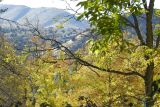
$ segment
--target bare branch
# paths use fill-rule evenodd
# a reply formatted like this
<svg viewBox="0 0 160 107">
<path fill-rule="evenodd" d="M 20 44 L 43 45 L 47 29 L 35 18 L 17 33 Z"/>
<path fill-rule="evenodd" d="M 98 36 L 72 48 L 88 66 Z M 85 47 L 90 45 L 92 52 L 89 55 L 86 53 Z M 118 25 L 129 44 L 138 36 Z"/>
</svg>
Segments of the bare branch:
<svg viewBox="0 0 160 107">
<path fill-rule="evenodd" d="M 78 11 L 83 7 L 80 7 L 76 10 L 71 7 L 71 5 L 66 1 L 68 0 L 65 0 L 65 2 L 68 6 L 67 10 L 70 10 L 74 12 L 74 14 L 79 14 Z"/>
<path fill-rule="evenodd" d="M 59 49 L 63 51 L 70 57 L 74 59 L 82 65 L 89 67 L 91 67 L 98 70 L 110 73 L 112 73 L 128 76 L 135 75 L 140 77 L 143 78 L 145 77 L 141 74 L 135 71 L 130 71 L 126 72 L 115 70 L 107 69 L 99 67 L 90 63 L 86 61 L 85 61 L 77 56 L 71 51 L 66 47 L 59 42 L 53 39 L 50 39 L 44 38 L 38 30 L 39 29 L 34 28 L 35 30 L 35 32 L 36 30 L 38 34 L 37 37 L 38 35 L 41 39 L 45 40 L 49 40 L 52 41 L 58 45 L 59 45 Z"/>
<path fill-rule="evenodd" d="M 63 51 L 69 56 L 73 59 L 74 59 L 81 64 L 85 66 L 94 68 L 101 71 L 105 71 L 105 72 L 118 74 L 128 76 L 134 75 L 138 76 L 142 78 L 143 78 L 145 77 L 141 74 L 135 71 L 130 71 L 126 72 L 114 70 L 102 68 L 95 65 L 91 64 L 86 61 L 83 60 L 78 57 L 71 51 L 66 47 L 64 46 L 59 42 L 53 39 L 47 38 L 45 38 L 45 37 L 41 35 L 40 31 L 31 24 L 29 24 L 31 28 L 33 28 L 34 31 L 38 33 L 38 34 L 37 36 L 44 40 L 49 41 L 51 41 L 56 44 L 60 46 L 58 47 Z M 8 21 L 10 21 L 19 25 L 20 25 L 20 24 L 14 21 L 13 21 L 6 19 L 0 18 L 0 19 Z M 23 26 L 22 24 L 21 26 Z M 42 51 L 41 49 L 40 51 Z"/>
<path fill-rule="evenodd" d="M 89 63 L 88 62 L 81 59 L 77 57 L 74 58 L 81 64 L 85 66 L 88 66 L 96 69 L 101 71 L 105 71 L 105 72 L 118 74 L 127 76 L 136 75 L 142 78 L 143 78 L 145 77 L 141 74 L 135 71 L 130 71 L 126 72 L 115 70 L 107 69 L 99 67 Z"/>
</svg>

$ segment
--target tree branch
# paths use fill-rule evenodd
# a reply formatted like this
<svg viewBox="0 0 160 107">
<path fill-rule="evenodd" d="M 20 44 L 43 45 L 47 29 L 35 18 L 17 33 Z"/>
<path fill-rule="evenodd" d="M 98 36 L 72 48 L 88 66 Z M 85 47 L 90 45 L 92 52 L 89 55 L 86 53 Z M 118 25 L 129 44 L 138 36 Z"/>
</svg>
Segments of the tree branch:
<svg viewBox="0 0 160 107">
<path fill-rule="evenodd" d="M 149 7 L 149 9 L 151 13 L 150 13 L 151 15 L 154 7 L 155 0 L 150 0 Z"/>
<path fill-rule="evenodd" d="M 154 8 L 154 4 L 155 0 L 150 0 L 148 11 L 146 14 L 146 32 L 147 30 L 146 37 L 147 35 L 146 41 L 146 45 L 151 48 L 153 48 L 153 30 L 152 21 Z"/>
<path fill-rule="evenodd" d="M 141 45 L 145 45 L 145 43 L 142 36 L 139 26 L 138 20 L 135 14 L 132 14 L 132 15 L 134 22 L 135 25 L 134 28 L 137 34 L 138 38 L 140 41 Z"/>
<path fill-rule="evenodd" d="M 127 25 L 133 28 L 135 28 L 134 24 L 127 18 L 125 16 L 121 16 L 122 19 L 127 22 Z"/>
<path fill-rule="evenodd" d="M 148 9 L 147 6 L 147 1 L 146 0 L 142 0 L 143 4 L 143 5 L 146 11 Z"/>
<path fill-rule="evenodd" d="M 141 45 L 145 45 L 145 43 L 143 39 L 142 35 L 139 28 L 139 25 L 137 17 L 133 14 L 132 15 L 134 22 L 134 24 L 127 18 L 123 16 L 121 16 L 123 20 L 127 22 L 127 26 L 129 26 L 133 28 L 134 30 L 135 28 L 135 32 L 137 33 L 138 38 L 140 41 Z"/>
<path fill-rule="evenodd" d="M 58 48 L 62 51 L 64 52 L 70 57 L 74 59 L 82 65 L 89 67 L 91 67 L 98 70 L 110 73 L 118 74 L 126 76 L 130 76 L 135 75 L 140 77 L 144 79 L 144 76 L 141 74 L 135 71 L 129 71 L 127 72 L 115 70 L 108 69 L 100 67 L 97 66 L 90 63 L 86 61 L 85 61 L 77 56 L 69 49 L 63 45 L 59 41 L 52 39 L 46 38 L 43 36 L 41 34 L 38 29 L 37 29 L 33 26 L 32 25 L 33 29 L 39 34 L 37 36 L 42 39 L 44 40 L 51 41 L 51 43 L 55 43 L 52 45 L 56 45 L 55 44 L 59 46 Z"/>
<path fill-rule="evenodd" d="M 158 36 L 156 42 L 156 48 L 158 48 L 160 43 L 160 36 Z"/>
<path fill-rule="evenodd" d="M 135 71 L 130 71 L 126 72 L 115 70 L 108 69 L 102 68 L 92 64 L 88 63 L 88 62 L 81 59 L 77 57 L 74 58 L 81 64 L 85 66 L 88 66 L 94 68 L 98 70 L 103 71 L 110 73 L 118 74 L 128 76 L 134 75 L 138 76 L 142 78 L 143 78 L 145 77 L 141 74 Z"/>
</svg>

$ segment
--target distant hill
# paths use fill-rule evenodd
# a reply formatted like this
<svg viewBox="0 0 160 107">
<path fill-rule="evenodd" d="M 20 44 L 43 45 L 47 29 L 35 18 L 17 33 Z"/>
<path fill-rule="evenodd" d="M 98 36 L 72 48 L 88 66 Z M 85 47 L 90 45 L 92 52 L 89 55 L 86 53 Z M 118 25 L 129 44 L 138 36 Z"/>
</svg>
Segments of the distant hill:
<svg viewBox="0 0 160 107">
<path fill-rule="evenodd" d="M 58 22 L 62 22 L 68 19 L 69 18 L 75 16 L 71 14 L 66 11 L 62 10 L 63 9 L 51 8 L 46 7 L 38 8 L 31 8 L 26 6 L 20 5 L 8 5 L 0 4 L 0 9 L 3 9 L 8 8 L 8 9 L 5 13 L 1 14 L 0 13 L 0 17 L 9 19 L 15 21 L 19 22 L 20 23 L 24 23 L 26 19 L 26 18 L 32 23 L 37 23 L 39 20 L 39 24 L 44 27 L 49 27 L 54 25 Z M 67 22 L 65 23 L 65 27 L 76 28 L 87 28 L 88 26 L 88 25 L 87 21 L 78 21 L 73 18 Z"/>
<path fill-rule="evenodd" d="M 4 18 L 15 21 L 21 24 L 22 24 L 26 23 L 26 19 L 35 26 L 38 22 L 42 30 L 42 32 L 45 32 L 45 36 L 52 36 L 54 35 L 56 39 L 60 42 L 61 42 L 66 46 L 70 48 L 70 49 L 74 51 L 81 47 L 85 44 L 88 39 L 83 35 L 76 35 L 73 31 L 73 29 L 77 31 L 75 32 L 80 32 L 88 28 L 89 28 L 89 26 L 88 22 L 84 20 L 82 21 L 77 21 L 74 16 L 73 14 L 68 13 L 68 12 L 61 9 L 44 7 L 40 8 L 31 8 L 26 6 L 20 5 L 8 5 L 0 4 L 0 9 L 4 9 L 8 8 L 8 10 L 0 15 L 1 18 Z M 32 35 L 31 32 L 26 29 L 22 27 L 18 28 L 9 25 L 11 24 L 6 21 L 2 20 L 0 20 L 1 31 L 5 33 L 10 40 L 16 44 L 18 48 L 22 48 L 25 46 L 24 45 L 28 44 L 31 39 Z M 57 31 L 55 35 L 55 29 L 59 24 L 60 26 L 62 22 L 63 26 L 63 27 Z"/>
</svg>

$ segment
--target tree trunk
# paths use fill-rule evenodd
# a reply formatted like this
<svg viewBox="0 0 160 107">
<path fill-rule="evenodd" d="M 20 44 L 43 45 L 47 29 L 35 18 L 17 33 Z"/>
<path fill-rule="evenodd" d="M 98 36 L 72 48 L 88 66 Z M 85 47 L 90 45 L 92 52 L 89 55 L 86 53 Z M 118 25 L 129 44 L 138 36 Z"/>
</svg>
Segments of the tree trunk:
<svg viewBox="0 0 160 107">
<path fill-rule="evenodd" d="M 152 92 L 152 84 L 153 80 L 154 66 L 154 62 L 150 62 L 152 63 L 148 64 L 145 75 L 145 98 L 144 107 L 152 107 L 154 104 Z"/>
<path fill-rule="evenodd" d="M 22 98 L 22 107 L 26 107 L 27 97 L 27 89 L 25 87 L 24 92 L 24 96 Z"/>
<path fill-rule="evenodd" d="M 145 100 L 144 104 L 145 103 L 144 107 L 152 107 L 154 105 L 152 89 L 153 78 L 154 70 L 154 62 L 152 62 L 154 61 L 150 62 L 147 66 L 145 74 Z M 147 36 L 146 41 L 146 46 L 150 48 L 151 49 L 153 49 L 153 30 L 152 21 L 154 9 L 154 4 L 155 0 L 150 0 L 149 3 L 149 4 L 146 14 L 146 38 Z M 148 56 L 149 55 L 145 56 L 146 60 L 148 60 L 151 58 Z"/>
</svg>

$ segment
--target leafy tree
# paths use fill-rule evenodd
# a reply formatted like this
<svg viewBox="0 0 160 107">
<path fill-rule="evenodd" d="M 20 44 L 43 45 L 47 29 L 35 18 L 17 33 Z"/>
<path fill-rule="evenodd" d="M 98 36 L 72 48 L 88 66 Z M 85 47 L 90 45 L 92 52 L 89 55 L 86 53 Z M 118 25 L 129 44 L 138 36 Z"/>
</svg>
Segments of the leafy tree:
<svg viewBox="0 0 160 107">
<path fill-rule="evenodd" d="M 32 39 L 34 47 L 29 47 L 32 55 L 28 57 L 30 62 L 32 57 L 41 58 L 41 60 L 34 59 L 35 63 L 31 63 L 29 67 L 27 63 L 26 65 L 29 72 L 30 71 L 28 76 L 34 80 L 29 79 L 30 87 L 31 92 L 28 97 L 32 99 L 32 106 L 35 106 L 37 102 L 41 105 L 48 104 L 54 104 L 55 98 L 51 95 L 54 95 L 56 89 L 60 89 L 58 91 L 60 96 L 57 101 L 59 101 L 59 105 L 61 106 L 62 100 L 66 92 L 68 96 L 68 90 L 70 91 L 72 86 L 74 86 L 77 93 L 84 86 L 85 88 L 81 90 L 89 93 L 90 89 L 80 82 L 89 83 L 92 88 L 95 83 L 92 81 L 87 81 L 88 77 L 85 78 L 81 77 L 83 75 L 75 75 L 78 76 L 73 78 L 66 72 L 70 68 L 63 62 L 66 56 L 68 57 L 66 59 L 71 59 L 75 61 L 79 64 L 87 66 L 89 69 L 98 75 L 95 69 L 102 71 L 108 72 L 106 77 L 104 78 L 109 78 L 108 82 L 105 83 L 109 86 L 103 86 L 101 82 L 105 81 L 105 79 L 99 80 L 101 81 L 96 81 L 97 88 L 96 92 L 108 96 L 101 98 L 106 100 L 108 106 L 112 106 L 116 98 L 116 106 L 121 103 L 126 107 L 126 99 L 129 95 L 132 97 L 138 97 L 139 91 L 146 107 L 150 107 L 154 105 L 158 98 L 159 86 L 159 79 L 158 70 L 160 62 L 159 45 L 160 38 L 159 33 L 159 25 L 152 22 L 155 15 L 159 16 L 159 11 L 154 9 L 154 0 L 150 0 L 147 6 L 147 1 L 143 0 L 136 0 L 132 1 L 128 0 L 88 0 L 77 4 L 84 7 L 84 13 L 78 18 L 80 19 L 83 17 L 87 18 L 90 22 L 92 26 L 94 33 L 99 34 L 94 40 L 90 42 L 91 46 L 89 47 L 91 52 L 87 54 L 84 52 L 87 58 L 83 58 L 87 60 L 87 62 L 78 57 L 82 55 L 75 54 L 62 44 L 52 38 L 44 36 L 35 28 L 32 29 L 35 35 Z M 54 48 L 61 49 L 61 51 L 66 53 L 63 57 L 59 59 L 59 57 L 53 58 Z M 66 100 L 71 102 L 76 95 L 71 97 L 69 95 Z M 140 25 L 142 21 L 147 26 L 145 27 Z M 56 60 L 61 60 L 62 62 L 58 65 Z M 53 74 L 52 70 L 54 70 L 54 84 L 52 78 Z M 68 80 L 73 80 L 68 86 Z M 7 56 L 6 61 L 11 60 Z M 133 104 L 132 102 L 127 105 L 132 106 Z M 57 26 L 57 28 L 62 28 L 62 26 Z M 53 67 L 53 62 L 57 66 Z M 70 74 L 74 73 L 69 70 Z M 33 65 L 38 63 L 38 66 Z M 117 90 L 114 93 L 114 88 Z M 130 98 L 130 101 L 135 101 Z M 52 63 L 50 64 L 43 64 L 46 63 Z M 107 94 L 104 90 L 108 91 Z M 113 75 L 108 73 L 114 73 Z M 129 85 L 130 82 L 133 85 Z M 137 107 L 139 102 L 137 101 Z M 43 42 L 47 41 L 46 44 Z M 113 76 L 113 79 L 109 79 L 112 77 Z M 33 27 L 32 25 L 29 27 Z"/>
<path fill-rule="evenodd" d="M 23 66 L 23 60 L 24 58 L 16 54 L 13 48 L 9 42 L 5 39 L 4 35 L 1 35 L 0 40 L 0 75 L 1 73 L 0 78 L 1 81 L 0 86 L 0 105 L 3 106 L 12 106 L 17 104 L 18 102 L 22 104 L 20 105 L 25 105 L 26 99 L 26 95 L 25 91 L 26 87 L 27 82 L 26 84 L 25 74 Z"/>
<path fill-rule="evenodd" d="M 136 61 L 132 61 L 134 62 L 129 61 L 130 64 L 135 64 L 126 70 L 124 69 L 117 69 L 116 67 L 112 68 L 107 68 L 95 66 L 87 63 L 87 64 L 82 62 L 84 65 L 93 67 L 102 71 L 110 72 L 111 73 L 115 73 L 127 76 L 131 76 L 133 75 L 141 78 L 144 82 L 144 93 L 145 91 L 144 106 L 146 107 L 150 107 L 154 105 L 156 99 L 153 93 L 152 86 L 154 80 L 156 69 L 155 71 L 156 66 L 159 66 L 159 44 L 160 38 L 159 33 L 154 33 L 155 31 L 160 32 L 154 28 L 155 23 L 152 18 L 155 18 L 155 14 L 156 10 L 154 7 L 155 0 L 149 0 L 149 3 L 147 3 L 147 0 L 92 0 L 85 0 L 87 1 L 80 2 L 78 5 L 82 6 L 84 8 L 84 12 L 79 17 L 80 20 L 83 16 L 89 20 L 93 27 L 93 32 L 97 31 L 100 35 L 97 41 L 93 43 L 92 47 L 92 51 L 97 53 L 97 55 L 106 55 L 108 52 L 108 47 L 111 47 L 115 49 L 124 54 L 124 51 L 127 51 L 127 56 L 133 56 L 135 57 L 132 59 Z M 134 30 L 134 35 L 137 39 L 137 41 L 136 42 L 127 35 L 123 32 L 129 32 L 129 28 L 130 29 Z M 141 26 L 142 25 L 141 21 L 143 21 L 145 25 Z M 132 69 L 133 67 L 137 69 Z"/>
</svg>

